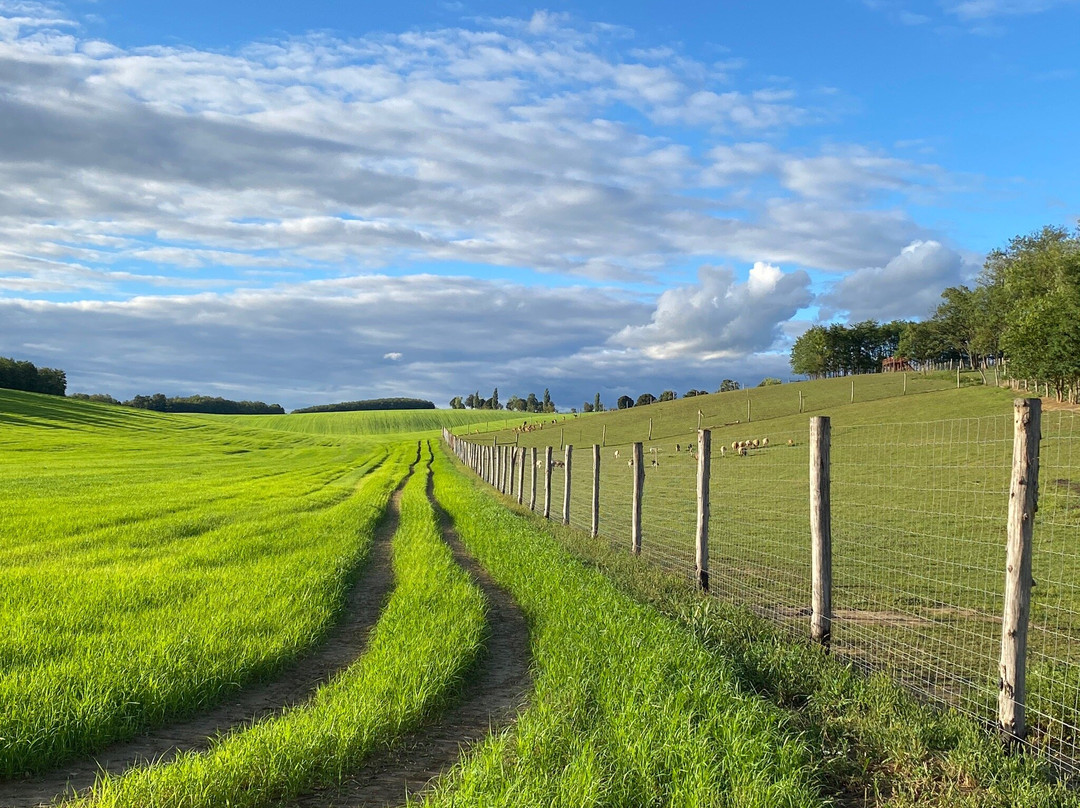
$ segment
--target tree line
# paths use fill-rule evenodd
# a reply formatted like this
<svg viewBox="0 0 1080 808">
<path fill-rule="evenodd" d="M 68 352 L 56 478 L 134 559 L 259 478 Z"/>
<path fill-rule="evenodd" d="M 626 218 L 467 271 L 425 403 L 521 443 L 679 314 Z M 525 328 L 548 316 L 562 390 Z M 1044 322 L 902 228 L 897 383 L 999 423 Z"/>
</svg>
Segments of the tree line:
<svg viewBox="0 0 1080 808">
<path fill-rule="evenodd" d="M 0 357 L 0 388 L 59 396 L 65 396 L 67 383 L 65 371 L 59 369 L 44 367 L 38 367 L 32 362 L 4 357 Z"/>
<path fill-rule="evenodd" d="M 351 411 L 391 410 L 402 410 L 435 409 L 435 404 L 431 401 L 413 398 L 401 397 L 391 397 L 312 406 L 293 410 L 294 413 L 346 412 Z"/>
<path fill-rule="evenodd" d="M 136 395 L 130 401 L 120 402 L 124 406 L 161 412 L 243 415 L 285 414 L 285 410 L 278 404 L 267 404 L 261 401 L 236 401 L 223 398 L 198 395 L 183 397 L 167 397 L 159 393 L 150 396 Z"/>
<path fill-rule="evenodd" d="M 1032 234 L 1013 238 L 1006 247 L 990 253 L 973 289 L 965 285 L 946 288 L 932 316 L 921 322 L 897 321 L 881 324 L 870 320 L 849 326 L 836 324 L 813 326 L 796 341 L 789 356 L 794 373 L 817 377 L 881 371 L 884 359 L 895 356 L 917 369 L 948 363 L 977 370 L 999 365 L 1012 379 L 1029 379 L 1052 386 L 1058 397 L 1076 398 L 1080 384 L 1080 228 L 1072 232 L 1060 227 L 1048 226 Z"/>
</svg>

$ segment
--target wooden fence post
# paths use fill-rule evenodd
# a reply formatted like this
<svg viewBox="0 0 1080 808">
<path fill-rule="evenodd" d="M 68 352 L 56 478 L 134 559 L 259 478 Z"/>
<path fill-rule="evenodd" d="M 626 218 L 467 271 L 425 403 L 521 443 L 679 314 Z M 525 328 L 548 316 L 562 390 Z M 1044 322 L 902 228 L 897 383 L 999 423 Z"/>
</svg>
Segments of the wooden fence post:
<svg viewBox="0 0 1080 808">
<path fill-rule="evenodd" d="M 747 403 L 747 422 L 750 423 L 751 421 L 751 400 L 748 394 Z"/>
<path fill-rule="evenodd" d="M 565 445 L 564 466 L 564 492 L 562 522 L 565 525 L 570 525 L 570 519 L 571 484 L 572 480 L 572 445 Z"/>
<path fill-rule="evenodd" d="M 606 436 L 607 424 L 603 425 L 602 437 L 602 441 L 601 445 L 606 447 Z"/>
<path fill-rule="evenodd" d="M 508 494 L 510 490 L 510 485 L 512 478 L 511 467 L 512 447 L 506 445 L 503 449 L 504 458 L 503 459 L 503 473 L 500 487 L 502 494 Z"/>
<path fill-rule="evenodd" d="M 543 515 L 545 519 L 550 519 L 551 488 L 552 466 L 552 446 L 545 447 L 544 470 L 545 487 L 544 488 L 544 496 Z"/>
<path fill-rule="evenodd" d="M 831 423 L 828 416 L 815 416 L 810 419 L 810 505 L 812 552 L 812 599 L 811 638 L 826 648 L 830 648 L 832 611 L 831 606 L 831 510 L 830 487 L 830 455 Z"/>
<path fill-rule="evenodd" d="M 518 464 L 518 451 L 516 447 L 510 447 L 509 479 L 508 492 L 512 497 L 517 491 L 516 483 Z"/>
<path fill-rule="evenodd" d="M 903 377 L 903 395 L 906 395 L 907 391 L 907 374 L 908 373 L 904 372 Z"/>
<path fill-rule="evenodd" d="M 1006 746 L 1012 748 L 1026 737 L 1026 649 L 1032 580 L 1032 535 L 1038 495 L 1039 449 L 1041 435 L 1041 400 L 1036 398 L 1014 400 L 1014 440 L 1007 527 L 1007 548 L 1004 613 L 1002 631 L 998 707 L 999 727 Z"/>
<path fill-rule="evenodd" d="M 526 458 L 526 452 L 524 448 L 520 448 L 516 450 L 519 459 L 517 489 L 517 503 L 522 506 L 524 498 L 524 473 Z"/>
<path fill-rule="evenodd" d="M 600 445 L 595 443 L 592 447 L 593 461 L 592 492 L 591 535 L 592 539 L 598 537 L 599 519 L 600 468 Z"/>
<path fill-rule="evenodd" d="M 652 440 L 653 430 L 653 419 L 651 418 L 649 419 L 648 440 L 650 441 Z"/>
<path fill-rule="evenodd" d="M 711 430 L 698 430 L 697 494 L 696 559 L 697 582 L 700 589 L 707 593 L 709 589 L 709 568 L 708 545 L 710 510 L 710 471 L 711 449 Z"/>
<path fill-rule="evenodd" d="M 799 394 L 799 413 L 801 414 L 803 411 L 803 393 L 800 389 Z"/>
<path fill-rule="evenodd" d="M 642 501 L 644 477 L 643 446 L 642 442 L 634 442 L 632 448 L 633 481 L 632 502 L 631 533 L 631 552 L 636 555 L 640 555 L 642 542 L 641 529 Z"/>
<path fill-rule="evenodd" d="M 538 451 L 536 447 L 531 447 L 530 454 L 531 482 L 531 490 L 529 506 L 530 511 L 536 511 L 537 486 Z"/>
<path fill-rule="evenodd" d="M 853 378 L 851 381 L 851 388 L 850 399 L 849 403 L 854 403 L 855 393 L 855 383 Z"/>
</svg>

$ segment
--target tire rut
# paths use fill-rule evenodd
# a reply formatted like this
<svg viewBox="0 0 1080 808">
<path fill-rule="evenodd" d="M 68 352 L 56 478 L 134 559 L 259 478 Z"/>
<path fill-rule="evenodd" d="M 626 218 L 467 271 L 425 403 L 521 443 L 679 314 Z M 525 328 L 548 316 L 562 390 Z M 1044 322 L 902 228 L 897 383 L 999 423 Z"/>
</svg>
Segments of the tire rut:
<svg viewBox="0 0 1080 808">
<path fill-rule="evenodd" d="M 528 626 L 523 613 L 510 594 L 495 582 L 463 545 L 448 515 L 435 500 L 430 469 L 427 482 L 428 497 L 435 511 L 442 533 L 456 560 L 483 592 L 487 602 L 489 633 L 484 653 L 457 702 L 438 717 L 398 740 L 390 750 L 378 754 L 334 786 L 309 793 L 294 803 L 295 808 L 367 808 L 403 805 L 430 790 L 435 780 L 458 763 L 463 752 L 492 733 L 510 726 L 527 701 L 532 684 Z"/>
<path fill-rule="evenodd" d="M 35 808 L 49 805 L 89 789 L 101 774 L 118 775 L 131 768 L 169 761 L 182 752 L 205 750 L 216 737 L 259 721 L 307 700 L 318 687 L 354 662 L 366 648 L 367 638 L 393 588 L 391 540 L 399 524 L 401 490 L 416 466 L 414 462 L 405 478 L 391 496 L 387 508 L 376 527 L 368 559 L 349 592 L 342 617 L 319 646 L 303 657 L 290 663 L 269 681 L 253 684 L 235 693 L 219 705 L 195 716 L 108 747 L 94 755 L 71 761 L 40 777 L 0 782 L 0 806 L 7 808 Z"/>
</svg>

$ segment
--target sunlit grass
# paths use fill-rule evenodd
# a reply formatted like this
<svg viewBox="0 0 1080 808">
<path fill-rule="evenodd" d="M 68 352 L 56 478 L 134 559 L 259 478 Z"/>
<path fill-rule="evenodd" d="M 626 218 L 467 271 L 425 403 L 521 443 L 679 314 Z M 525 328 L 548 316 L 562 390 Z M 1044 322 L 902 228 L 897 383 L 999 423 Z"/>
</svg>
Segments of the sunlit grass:
<svg viewBox="0 0 1080 808">
<path fill-rule="evenodd" d="M 396 586 L 372 634 L 366 653 L 354 664 L 318 691 L 310 702 L 219 740 L 207 753 L 189 753 L 168 764 L 133 771 L 124 776 L 100 781 L 85 805 L 146 807 L 251 806 L 277 804 L 313 787 L 333 783 L 375 751 L 386 748 L 395 738 L 453 699 L 470 666 L 474 664 L 483 642 L 485 605 L 482 594 L 455 563 L 441 535 L 426 493 L 426 474 L 422 469 L 408 481 L 401 499 L 401 522 L 393 543 Z"/>
</svg>

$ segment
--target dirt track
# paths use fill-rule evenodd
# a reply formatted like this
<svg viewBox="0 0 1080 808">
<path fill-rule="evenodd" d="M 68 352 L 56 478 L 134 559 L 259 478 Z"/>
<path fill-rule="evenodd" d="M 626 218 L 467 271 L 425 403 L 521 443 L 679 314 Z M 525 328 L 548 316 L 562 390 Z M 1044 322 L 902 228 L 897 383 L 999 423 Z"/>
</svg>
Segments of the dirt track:
<svg viewBox="0 0 1080 808">
<path fill-rule="evenodd" d="M 434 499 L 429 475 L 428 493 L 440 522 L 443 534 L 457 561 L 470 575 L 487 599 L 490 632 L 485 655 L 458 703 L 433 722 L 404 738 L 390 751 L 372 759 L 339 786 L 308 794 L 295 804 L 304 808 L 357 808 L 361 806 L 393 806 L 401 804 L 423 792 L 433 780 L 457 763 L 463 750 L 497 730 L 510 725 L 523 705 L 531 688 L 529 634 L 524 615 L 508 593 L 498 586 L 462 545 L 447 515 Z"/>
<path fill-rule="evenodd" d="M 368 562 L 349 594 L 344 615 L 323 643 L 309 654 L 291 663 L 270 682 L 258 683 L 239 691 L 218 707 L 199 715 L 109 747 L 92 757 L 71 762 L 44 776 L 29 780 L 0 782 L 0 805 L 4 808 L 26 808 L 50 804 L 58 797 L 89 789 L 101 771 L 113 774 L 153 761 L 167 761 L 183 751 L 205 749 L 212 737 L 277 713 L 290 706 L 307 700 L 318 687 L 358 658 L 365 648 L 370 629 L 376 622 L 393 586 L 390 540 L 398 528 L 401 487 L 392 496 L 386 512 L 377 527 Z"/>
</svg>

